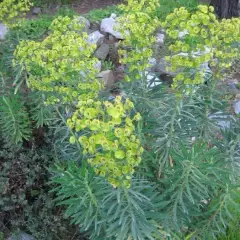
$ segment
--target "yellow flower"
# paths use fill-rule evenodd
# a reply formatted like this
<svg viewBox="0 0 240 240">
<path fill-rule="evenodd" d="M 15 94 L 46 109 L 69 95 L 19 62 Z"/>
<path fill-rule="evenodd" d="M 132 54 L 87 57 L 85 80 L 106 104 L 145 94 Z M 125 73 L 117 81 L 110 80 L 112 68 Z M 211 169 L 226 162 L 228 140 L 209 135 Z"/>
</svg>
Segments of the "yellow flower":
<svg viewBox="0 0 240 240">
<path fill-rule="evenodd" d="M 75 144 L 76 140 L 74 136 L 71 136 L 69 140 L 69 141 L 71 144 Z"/>
</svg>

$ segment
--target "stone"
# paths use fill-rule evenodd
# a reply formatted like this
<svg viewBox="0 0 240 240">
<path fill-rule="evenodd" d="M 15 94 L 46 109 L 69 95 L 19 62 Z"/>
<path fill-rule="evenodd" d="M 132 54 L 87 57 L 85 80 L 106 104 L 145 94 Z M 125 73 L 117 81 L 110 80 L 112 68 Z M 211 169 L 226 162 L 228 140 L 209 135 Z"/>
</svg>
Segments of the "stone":
<svg viewBox="0 0 240 240">
<path fill-rule="evenodd" d="M 156 67 L 157 62 L 156 58 L 151 58 L 149 61 L 150 68 L 154 67 L 155 65 Z"/>
<path fill-rule="evenodd" d="M 231 118 L 233 117 L 229 114 L 225 114 L 222 112 L 217 112 L 213 114 L 210 114 L 208 117 L 208 118 L 215 121 L 216 124 L 222 129 L 226 129 L 230 128 L 231 122 Z"/>
<path fill-rule="evenodd" d="M 110 17 L 111 18 L 116 19 L 117 17 L 118 16 L 114 13 L 112 13 Z"/>
<path fill-rule="evenodd" d="M 107 56 L 109 53 L 110 49 L 108 44 L 103 43 L 96 51 L 94 54 L 96 58 L 98 58 L 100 60 L 105 60 Z"/>
<path fill-rule="evenodd" d="M 240 100 L 235 100 L 233 103 L 233 107 L 235 114 L 240 114 Z"/>
<path fill-rule="evenodd" d="M 161 75 L 164 74 L 166 74 L 172 77 L 175 77 L 177 73 L 178 72 L 172 72 L 167 70 L 167 67 L 170 67 L 170 64 L 166 62 L 164 58 L 161 58 L 156 64 L 153 70 Z"/>
<path fill-rule="evenodd" d="M 119 56 L 118 49 L 116 45 L 117 44 L 109 44 L 110 49 L 109 52 L 108 60 L 110 60 L 113 64 L 118 65 L 119 63 Z"/>
<path fill-rule="evenodd" d="M 238 85 L 239 83 L 237 79 L 229 78 L 231 79 L 226 78 L 228 79 L 224 79 L 224 88 L 226 88 L 226 89 L 230 94 L 237 95 L 239 92 L 240 94 L 240 88 L 239 90 Z M 222 86 L 222 82 L 219 82 L 218 85 L 220 87 Z"/>
<path fill-rule="evenodd" d="M 121 33 L 116 30 L 119 28 L 119 24 L 116 20 L 115 18 L 111 17 L 110 18 L 106 18 L 101 21 L 100 29 L 102 32 L 111 34 L 117 38 L 118 39 L 124 39 Z"/>
<path fill-rule="evenodd" d="M 120 65 L 116 67 L 115 71 L 118 73 L 124 73 L 125 72 L 125 68 L 124 65 Z"/>
<path fill-rule="evenodd" d="M 98 22 L 95 22 L 91 23 L 90 30 L 93 32 L 101 30 L 100 29 L 100 23 Z"/>
<path fill-rule="evenodd" d="M 21 233 L 13 235 L 6 240 L 34 240 L 34 237 L 26 233 L 22 232 Z"/>
<path fill-rule="evenodd" d="M 32 10 L 33 15 L 37 15 L 41 14 L 41 8 L 39 7 L 34 7 Z"/>
<path fill-rule="evenodd" d="M 145 76 L 147 77 L 148 87 L 151 88 L 155 87 L 163 83 L 162 82 L 154 73 L 153 73 L 146 71 L 145 72 Z"/>
<path fill-rule="evenodd" d="M 101 72 L 96 76 L 104 82 L 104 86 L 108 88 L 111 88 L 114 84 L 114 75 L 112 70 L 106 70 Z"/>
<path fill-rule="evenodd" d="M 7 27 L 5 27 L 7 26 L 1 23 L 0 24 L 0 40 L 4 40 L 6 35 L 8 31 Z"/>
<path fill-rule="evenodd" d="M 102 65 L 101 61 L 99 59 L 95 65 L 95 67 L 98 71 L 99 73 L 101 71 Z"/>
<path fill-rule="evenodd" d="M 178 69 L 178 70 L 174 72 L 170 71 L 167 70 L 167 67 L 170 67 L 170 63 L 167 63 L 164 58 L 161 58 L 157 63 L 155 67 L 154 66 L 153 71 L 158 72 L 160 75 L 165 74 L 170 75 L 168 76 L 174 77 L 178 74 L 177 73 L 181 71 L 183 69 Z M 212 74 L 212 72 L 209 66 L 208 62 L 205 62 L 201 64 L 199 70 L 201 70 L 201 72 L 204 72 L 206 77 L 207 77 Z M 209 53 L 211 50 L 208 48 L 206 48 L 203 52 L 197 51 L 199 52 L 193 52 L 192 55 L 194 57 L 200 56 L 203 54 Z M 176 55 L 183 56 L 188 56 L 188 53 L 180 53 Z M 194 75 L 194 72 L 193 73 Z"/>
<path fill-rule="evenodd" d="M 99 46 L 103 43 L 104 37 L 105 36 L 98 31 L 96 31 L 92 32 L 92 33 L 88 35 L 88 42 L 91 44 L 97 44 L 95 45 Z"/>
<path fill-rule="evenodd" d="M 182 30 L 184 31 L 180 31 L 178 35 L 178 36 L 181 40 L 183 38 L 187 35 L 188 35 L 188 31 L 186 30 Z"/>
<path fill-rule="evenodd" d="M 116 41 L 115 37 L 113 35 L 109 34 L 109 38 L 108 36 L 109 41 Z"/>
<path fill-rule="evenodd" d="M 156 38 L 156 42 L 158 46 L 163 46 L 164 44 L 165 34 L 161 33 L 157 33 Z"/>
</svg>

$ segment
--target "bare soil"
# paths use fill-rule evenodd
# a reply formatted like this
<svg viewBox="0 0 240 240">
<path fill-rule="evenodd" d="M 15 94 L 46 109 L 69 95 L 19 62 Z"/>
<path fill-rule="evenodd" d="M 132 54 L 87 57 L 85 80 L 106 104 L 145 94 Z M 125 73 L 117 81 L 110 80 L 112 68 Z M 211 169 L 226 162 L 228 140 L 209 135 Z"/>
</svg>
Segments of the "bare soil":
<svg viewBox="0 0 240 240">
<path fill-rule="evenodd" d="M 55 13 L 57 10 L 64 6 L 68 6 L 67 7 L 75 11 L 80 14 L 84 14 L 90 11 L 90 10 L 104 8 L 108 6 L 116 5 L 124 1 L 122 0 L 74 0 L 70 2 L 72 3 L 66 4 L 64 5 L 64 4 L 54 1 L 49 3 L 47 7 L 45 6 L 37 6 L 42 8 L 42 12 L 49 14 Z"/>
<path fill-rule="evenodd" d="M 103 8 L 109 6 L 118 4 L 122 1 L 120 0 L 74 0 L 72 4 L 72 8 L 78 12 L 79 13 L 86 13 L 93 9 Z"/>
</svg>

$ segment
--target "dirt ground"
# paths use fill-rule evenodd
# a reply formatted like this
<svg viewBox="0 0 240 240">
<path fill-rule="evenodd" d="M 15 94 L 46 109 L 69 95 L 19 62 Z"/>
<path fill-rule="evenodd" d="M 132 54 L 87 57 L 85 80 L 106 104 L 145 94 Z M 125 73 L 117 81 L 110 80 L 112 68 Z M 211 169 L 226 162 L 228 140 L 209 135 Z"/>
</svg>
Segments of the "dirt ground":
<svg viewBox="0 0 240 240">
<path fill-rule="evenodd" d="M 79 13 L 83 14 L 88 12 L 93 9 L 106 8 L 104 7 L 115 5 L 120 3 L 124 1 L 122 0 L 74 0 L 69 4 L 65 5 L 67 7 L 72 9 L 78 13 Z M 58 3 L 55 1 L 51 2 L 50 2 L 47 7 L 45 6 L 38 6 L 36 7 L 41 7 L 43 12 L 49 14 L 56 12 L 59 8 L 63 7 L 64 5 L 65 4 Z"/>
<path fill-rule="evenodd" d="M 102 8 L 113 5 L 119 4 L 122 1 L 120 0 L 86 0 L 77 0 L 72 3 L 73 10 L 74 9 L 79 13 L 84 13 L 88 12 L 93 9 Z"/>
</svg>

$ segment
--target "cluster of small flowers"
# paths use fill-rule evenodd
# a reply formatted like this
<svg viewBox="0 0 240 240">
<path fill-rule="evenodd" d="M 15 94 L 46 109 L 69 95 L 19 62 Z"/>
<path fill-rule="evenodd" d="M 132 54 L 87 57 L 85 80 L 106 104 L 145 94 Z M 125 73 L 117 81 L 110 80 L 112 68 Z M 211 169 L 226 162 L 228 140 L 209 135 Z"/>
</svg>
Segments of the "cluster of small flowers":
<svg viewBox="0 0 240 240">
<path fill-rule="evenodd" d="M 68 127 L 74 130 L 78 134 L 80 134 L 79 139 L 72 135 L 69 142 L 73 144 L 77 141 L 79 141 L 84 150 L 84 154 L 88 157 L 88 163 L 94 167 L 96 173 L 107 178 L 110 183 L 115 187 L 130 187 L 132 174 L 134 173 L 134 168 L 140 163 L 143 150 L 140 144 L 140 141 L 134 133 L 135 129 L 134 122 L 138 121 L 142 118 L 138 112 L 131 118 L 134 105 L 128 98 L 123 104 L 122 98 L 119 95 L 114 102 L 105 101 L 105 102 L 90 100 L 78 102 L 77 109 L 72 116 L 67 122 Z M 81 135 L 82 134 L 84 129 L 84 135 Z"/>
<path fill-rule="evenodd" d="M 83 154 L 88 157 L 88 163 L 94 167 L 96 173 L 107 178 L 110 183 L 115 187 L 130 187 L 132 175 L 136 166 L 140 163 L 143 150 L 139 140 L 134 133 L 135 130 L 134 123 L 142 118 L 138 112 L 131 118 L 134 105 L 129 99 L 123 100 L 118 96 L 114 102 L 104 102 L 98 100 L 99 92 L 103 87 L 102 83 L 96 79 L 96 70 L 95 66 L 97 59 L 92 56 L 96 46 L 87 43 L 87 35 L 83 30 L 83 26 L 76 17 L 73 20 L 68 17 L 59 17 L 55 19 L 50 27 L 51 33 L 42 42 L 28 41 L 21 42 L 14 53 L 15 57 L 13 64 L 22 64 L 28 73 L 28 85 L 31 89 L 43 92 L 47 100 L 46 104 L 55 104 L 60 101 L 63 104 L 71 104 L 76 110 L 67 121 L 67 125 L 75 134 L 68 140 L 73 144 L 79 141 L 83 148 Z M 81 136 L 77 140 L 76 135 Z"/>
<path fill-rule="evenodd" d="M 213 12 L 214 12 L 214 8 L 211 6 L 200 5 L 195 13 L 190 13 L 183 7 L 173 10 L 175 11 L 166 17 L 166 21 L 162 23 L 162 26 L 167 29 L 167 34 L 175 42 L 168 47 L 171 52 L 171 56 L 166 56 L 166 61 L 170 62 L 171 70 L 174 71 L 180 70 L 174 79 L 173 87 L 177 88 L 179 86 L 200 84 L 204 82 L 204 73 L 202 68 L 200 67 L 202 63 L 210 62 L 210 65 L 215 67 L 216 71 L 215 73 L 217 78 L 220 78 L 221 71 L 231 66 L 232 59 L 239 57 L 239 48 L 238 44 L 240 39 L 240 19 L 238 18 L 218 20 Z M 182 38 L 179 34 L 184 31 L 184 35 Z M 192 70 L 196 70 L 196 74 L 192 74 Z"/>
<path fill-rule="evenodd" d="M 27 82 L 29 87 L 33 89 L 45 92 L 49 103 L 54 103 L 60 100 L 64 102 L 71 102 L 75 99 L 89 99 L 97 96 L 99 91 L 103 86 L 96 78 L 97 71 L 95 66 L 98 60 L 92 56 L 96 46 L 87 42 L 87 33 L 81 30 L 84 26 L 76 19 L 72 19 L 68 17 L 59 17 L 55 19 L 50 27 L 51 33 L 42 42 L 30 41 L 22 41 L 16 49 L 13 64 L 20 64 L 24 66 L 29 75 Z"/>
<path fill-rule="evenodd" d="M 26 14 L 27 11 L 29 11 L 31 6 L 33 6 L 33 5 L 30 0 L 2 0 L 4 1 L 0 2 L 0 21 L 9 26 L 14 26 L 17 22 L 18 19 Z"/>
<path fill-rule="evenodd" d="M 122 43 L 122 49 L 119 50 L 120 59 L 121 63 L 125 64 L 129 66 L 129 73 L 132 74 L 135 79 L 141 79 L 141 74 L 145 69 L 149 67 L 149 60 L 153 54 L 153 50 L 152 49 L 153 45 L 156 41 L 156 37 L 154 37 L 154 33 L 159 25 L 159 21 L 154 15 L 156 12 L 156 7 L 159 6 L 159 0 L 128 0 L 128 5 L 120 5 L 120 8 L 124 13 L 118 20 L 120 28 L 120 31 L 124 37 L 124 41 Z M 126 75 L 126 80 L 130 82 L 130 77 Z M 125 49 L 130 46 L 131 50 L 129 52 Z"/>
</svg>

